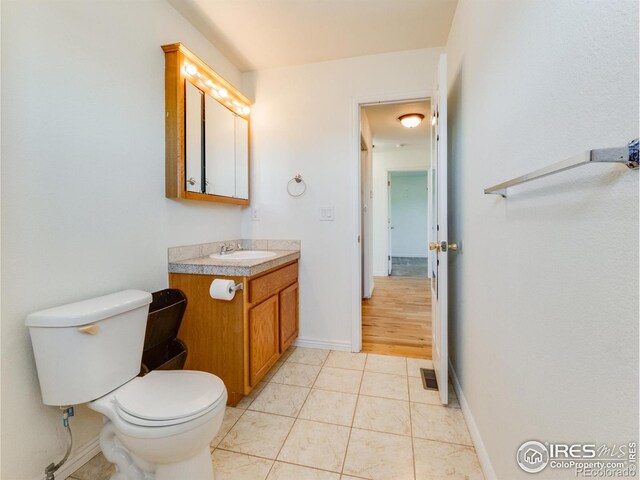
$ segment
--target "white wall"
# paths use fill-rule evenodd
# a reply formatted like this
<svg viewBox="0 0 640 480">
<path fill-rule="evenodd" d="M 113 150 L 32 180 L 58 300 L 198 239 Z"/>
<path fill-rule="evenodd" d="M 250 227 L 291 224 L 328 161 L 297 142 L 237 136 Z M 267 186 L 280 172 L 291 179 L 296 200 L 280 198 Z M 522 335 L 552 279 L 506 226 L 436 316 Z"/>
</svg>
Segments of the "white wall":
<svg viewBox="0 0 640 480">
<path fill-rule="evenodd" d="M 169 5 L 162 1 L 139 2 L 19 1 L 2 1 L 2 293 L 2 478 L 9 480 L 40 478 L 46 464 L 61 459 L 66 441 L 58 409 L 42 405 L 29 337 L 23 322 L 29 312 L 126 288 L 154 291 L 167 287 L 167 247 L 238 237 L 241 231 L 241 211 L 239 207 L 164 199 L 164 55 L 159 45 L 182 41 L 233 83 L 240 84 L 241 74 Z M 99 434 L 101 416 L 80 407 L 71 421 L 76 451 Z"/>
<path fill-rule="evenodd" d="M 404 171 L 428 169 L 429 165 L 429 145 L 422 147 L 405 147 L 400 149 L 388 150 L 374 149 L 373 156 L 373 268 L 374 276 L 386 276 L 388 272 L 387 261 L 389 248 L 388 243 L 388 192 L 387 181 L 388 171 Z"/>
<path fill-rule="evenodd" d="M 427 257 L 428 248 L 427 227 L 428 198 L 427 193 L 427 171 L 406 173 L 398 172 L 391 174 L 391 185 L 390 198 L 392 234 L 391 257 Z"/>
<path fill-rule="evenodd" d="M 638 3 L 634 1 L 586 1 L 524 0 L 516 2 L 460 0 L 447 46 L 449 85 L 450 240 L 463 243 L 460 252 L 450 256 L 450 328 L 452 361 L 481 439 L 480 454 L 492 464 L 496 479 L 531 478 L 517 467 L 513 455 L 524 440 L 620 443 L 638 439 L 638 174 L 620 165 L 589 165 L 511 189 L 508 199 L 483 195 L 483 188 L 592 148 L 621 146 L 638 136 Z M 538 478 L 575 477 L 574 471 L 563 474 L 546 469 Z"/>
<path fill-rule="evenodd" d="M 437 56 L 442 49 L 427 49 L 259 71 L 251 75 L 255 89 L 255 103 L 252 109 L 252 202 L 260 209 L 261 221 L 251 221 L 249 212 L 245 214 L 244 235 L 262 238 L 296 238 L 302 241 L 300 269 L 300 338 L 345 347 L 350 346 L 354 299 L 360 299 L 360 292 L 353 287 L 361 272 L 354 267 L 354 255 L 358 255 L 357 236 L 358 161 L 359 149 L 357 104 L 393 96 L 400 98 L 416 98 L 428 96 L 431 90 Z M 308 186 L 307 193 L 297 200 L 286 194 L 286 183 L 300 172 Z M 319 222 L 319 208 L 325 205 L 334 205 L 335 222 Z"/>
</svg>

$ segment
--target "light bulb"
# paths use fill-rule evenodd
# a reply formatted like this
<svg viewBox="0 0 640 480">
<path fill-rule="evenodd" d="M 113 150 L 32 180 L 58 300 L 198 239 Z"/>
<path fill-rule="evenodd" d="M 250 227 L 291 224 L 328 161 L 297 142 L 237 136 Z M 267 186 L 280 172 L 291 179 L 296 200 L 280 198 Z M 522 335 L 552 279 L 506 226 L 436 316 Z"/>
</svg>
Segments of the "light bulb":
<svg viewBox="0 0 640 480">
<path fill-rule="evenodd" d="M 187 64 L 185 68 L 186 73 L 192 76 L 194 76 L 198 71 L 195 65 L 191 64 Z"/>
<path fill-rule="evenodd" d="M 251 110 L 250 107 L 246 106 L 242 108 L 242 113 L 246 115 L 248 115 L 249 114 Z"/>
<path fill-rule="evenodd" d="M 226 89 L 222 88 L 218 91 L 218 93 L 219 95 L 224 98 L 225 97 L 228 95 L 228 91 Z"/>
</svg>

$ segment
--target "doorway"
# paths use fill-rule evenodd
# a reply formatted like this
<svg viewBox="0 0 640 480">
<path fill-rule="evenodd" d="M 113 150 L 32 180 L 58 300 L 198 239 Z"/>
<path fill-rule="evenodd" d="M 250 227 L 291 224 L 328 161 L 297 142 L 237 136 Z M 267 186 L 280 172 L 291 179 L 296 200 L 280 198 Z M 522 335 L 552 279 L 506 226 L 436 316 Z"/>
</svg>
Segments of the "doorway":
<svg viewBox="0 0 640 480">
<path fill-rule="evenodd" d="M 428 243 L 428 226 L 426 213 L 428 209 L 428 170 L 418 171 L 388 171 L 389 222 L 389 237 L 390 276 L 417 277 L 427 278 L 428 274 L 428 255 L 425 247 Z"/>
<path fill-rule="evenodd" d="M 427 275 L 428 213 L 427 190 L 430 154 L 430 134 L 429 130 L 430 104 L 428 99 L 410 101 L 368 104 L 361 106 L 360 210 L 361 229 L 362 301 L 361 306 L 362 324 L 362 352 L 425 358 L 431 358 L 431 295 Z M 398 118 L 407 113 L 419 113 L 428 120 L 414 128 L 405 128 Z M 366 267 L 371 280 L 367 282 Z"/>
</svg>

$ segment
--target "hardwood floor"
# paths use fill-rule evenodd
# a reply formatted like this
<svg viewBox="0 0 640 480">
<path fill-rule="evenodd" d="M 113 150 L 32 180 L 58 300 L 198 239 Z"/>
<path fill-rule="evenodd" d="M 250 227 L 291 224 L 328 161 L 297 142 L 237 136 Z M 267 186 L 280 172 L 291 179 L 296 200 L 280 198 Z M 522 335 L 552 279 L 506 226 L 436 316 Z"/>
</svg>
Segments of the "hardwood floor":
<svg viewBox="0 0 640 480">
<path fill-rule="evenodd" d="M 420 358 L 432 358 L 431 329 L 431 297 L 430 280 L 426 278 L 396 276 L 396 277 L 374 277 L 375 288 L 371 299 L 362 300 L 362 324 L 363 352 L 406 356 Z"/>
</svg>

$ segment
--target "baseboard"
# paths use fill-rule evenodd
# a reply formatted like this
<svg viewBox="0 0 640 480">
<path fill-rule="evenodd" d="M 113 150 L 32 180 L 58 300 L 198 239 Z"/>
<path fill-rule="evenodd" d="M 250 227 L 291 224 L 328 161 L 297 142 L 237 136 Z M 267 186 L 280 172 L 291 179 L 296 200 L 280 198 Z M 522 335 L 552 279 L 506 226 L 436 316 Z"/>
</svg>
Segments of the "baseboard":
<svg viewBox="0 0 640 480">
<path fill-rule="evenodd" d="M 342 341 L 332 341 L 318 340 L 302 338 L 298 338 L 294 343 L 294 346 L 299 347 L 309 348 L 324 349 L 344 351 L 351 351 L 351 343 Z"/>
<path fill-rule="evenodd" d="M 92 441 L 82 447 L 74 452 L 67 461 L 55 474 L 56 480 L 66 479 L 96 455 L 100 452 L 99 437 L 95 437 Z M 41 480 L 45 477 L 44 472 L 32 480 Z"/>
<path fill-rule="evenodd" d="M 465 397 L 451 361 L 449 361 L 449 368 L 453 384 L 455 390 L 473 442 L 486 480 L 497 480 L 496 475 L 486 449 L 479 430 L 473 416 Z"/>
</svg>

